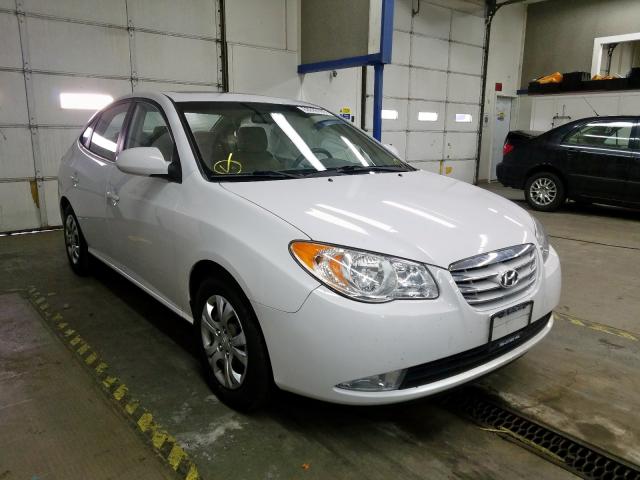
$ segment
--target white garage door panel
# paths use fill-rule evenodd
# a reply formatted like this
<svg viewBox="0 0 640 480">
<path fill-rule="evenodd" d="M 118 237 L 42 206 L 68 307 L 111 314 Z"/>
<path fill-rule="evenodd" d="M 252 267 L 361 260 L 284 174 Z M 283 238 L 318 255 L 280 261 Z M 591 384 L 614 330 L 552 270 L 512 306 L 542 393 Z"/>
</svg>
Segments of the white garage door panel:
<svg viewBox="0 0 640 480">
<path fill-rule="evenodd" d="M 114 98 L 130 93 L 130 83 L 126 80 L 114 80 L 95 78 L 73 77 L 38 74 L 32 75 L 36 118 L 40 124 L 53 125 L 81 126 L 85 124 L 94 112 L 89 110 L 75 110 L 61 109 L 59 95 L 64 92 L 98 93 L 110 95 Z"/>
<path fill-rule="evenodd" d="M 17 16 L 10 14 L 0 13 L 0 66 L 7 67 L 22 68 L 22 61 Z"/>
<path fill-rule="evenodd" d="M 150 79 L 187 81 L 217 84 L 217 53 L 216 44 L 210 41 L 138 32 L 135 39 L 136 55 L 136 60 L 138 67 L 138 76 Z"/>
<path fill-rule="evenodd" d="M 175 90 L 184 91 L 211 91 L 215 92 L 218 91 L 216 87 L 209 87 L 201 85 L 187 84 L 179 84 L 167 82 L 157 82 L 140 80 L 134 87 L 134 91 L 138 92 L 161 91 L 177 91 Z"/>
<path fill-rule="evenodd" d="M 409 104 L 409 130 L 416 130 L 420 131 L 429 130 L 444 130 L 445 120 L 445 103 L 441 102 L 430 102 L 413 100 Z M 430 114 L 435 113 L 437 114 L 437 120 L 433 121 L 419 121 L 419 112 L 425 112 Z"/>
<path fill-rule="evenodd" d="M 415 98 L 420 98 L 430 100 L 438 100 L 445 101 L 447 93 L 447 73 L 433 70 L 426 70 L 419 68 L 411 68 L 410 75 L 410 97 Z"/>
<path fill-rule="evenodd" d="M 445 40 L 440 40 L 416 35 L 412 35 L 412 64 L 416 66 L 444 70 L 448 69 L 449 42 Z"/>
<path fill-rule="evenodd" d="M 50 225 L 62 225 L 60 210 L 58 202 L 58 184 L 57 180 L 49 180 L 44 182 L 45 205 L 46 205 L 47 218 Z"/>
<path fill-rule="evenodd" d="M 286 49 L 286 0 L 265 0 L 248 2 L 235 0 L 226 2 L 225 6 L 227 22 L 227 38 L 228 42 L 254 45 L 282 49 Z M 247 22 L 247 17 L 254 20 Z"/>
<path fill-rule="evenodd" d="M 449 160 L 445 160 L 443 167 L 443 172 L 449 176 L 469 183 L 473 182 L 475 173 L 475 160 L 465 160 L 461 161 Z M 449 172 L 449 168 L 451 169 Z M 447 170 L 449 173 L 447 174 Z"/>
<path fill-rule="evenodd" d="M 427 3 L 428 2 L 421 2 L 419 14 L 414 17 L 413 31 L 419 33 L 448 40 L 450 32 L 451 18 L 452 11 L 449 9 Z"/>
<path fill-rule="evenodd" d="M 125 0 L 66 0 L 62 1 L 58 0 L 23 0 L 23 3 L 25 11 L 61 17 L 86 20 L 117 25 L 126 26 L 126 7 Z"/>
<path fill-rule="evenodd" d="M 264 49 L 238 45 L 230 45 L 232 72 L 230 76 L 233 83 L 231 90 L 240 93 L 258 93 L 263 95 L 293 98 L 297 98 L 300 90 L 300 81 L 296 72 L 298 63 L 297 53 Z"/>
<path fill-rule="evenodd" d="M 484 42 L 485 26 L 484 18 L 460 12 L 453 12 L 452 23 L 451 39 L 455 41 L 473 44 L 482 47 Z"/>
<path fill-rule="evenodd" d="M 34 228 L 39 225 L 39 215 L 32 197 L 30 183 L 28 182 L 12 182 L 10 183 L 0 183 L 0 231 L 4 232 L 11 231 Z"/>
<path fill-rule="evenodd" d="M 390 98 L 383 98 L 383 110 L 394 110 L 398 112 L 398 118 L 394 120 L 388 119 L 382 119 L 382 131 L 407 131 L 407 115 L 408 101 L 406 100 Z M 366 111 L 371 113 L 373 110 L 373 98 L 368 96 Z M 367 122 L 366 126 L 367 130 L 372 130 L 372 115 L 367 115 Z"/>
<path fill-rule="evenodd" d="M 474 103 L 479 103 L 480 99 L 482 80 L 480 77 L 451 73 L 448 78 L 448 97 L 450 101 Z"/>
<path fill-rule="evenodd" d="M 42 175 L 46 177 L 55 177 L 57 176 L 61 158 L 68 150 L 74 142 L 80 135 L 82 129 L 59 129 L 47 128 L 45 129 L 39 129 L 38 134 L 41 147 L 46 147 L 40 149 L 40 153 L 43 167 L 43 171 Z"/>
<path fill-rule="evenodd" d="M 27 105 L 24 78 L 22 74 L 17 72 L 8 72 L 0 71 L 0 124 L 27 124 L 28 120 Z"/>
<path fill-rule="evenodd" d="M 30 130 L 24 127 L 14 128 L 0 128 L 0 179 L 21 178 L 34 177 L 34 171 Z M 0 183 L 0 189 L 4 184 Z"/>
<path fill-rule="evenodd" d="M 199 36 L 210 37 L 216 37 L 215 0 L 189 0 L 189 8 L 185 8 L 184 1 L 166 0 L 129 0 L 129 14 L 132 18 L 135 26 L 155 30 L 180 33 Z"/>
<path fill-rule="evenodd" d="M 412 0 L 396 0 L 394 8 L 394 29 L 399 30 L 406 31 L 410 31 L 411 27 L 412 12 L 413 4 Z"/>
<path fill-rule="evenodd" d="M 456 72 L 481 75 L 482 70 L 483 50 L 482 48 L 468 45 L 452 43 L 451 46 L 451 59 L 450 70 Z"/>
<path fill-rule="evenodd" d="M 404 132 L 382 132 L 381 139 L 382 137 L 382 143 L 392 145 L 398 150 L 398 154 L 402 160 L 407 158 L 407 154 L 406 150 L 407 146 L 407 134 Z"/>
<path fill-rule="evenodd" d="M 439 174 L 440 168 L 440 162 L 436 161 L 424 161 L 420 162 L 410 162 L 411 165 L 418 169 L 427 171 L 432 173 Z"/>
<path fill-rule="evenodd" d="M 447 130 L 462 131 L 478 131 L 478 125 L 479 105 L 458 104 L 450 103 L 447 106 L 447 113 L 446 128 Z M 472 116 L 472 122 L 466 122 L 456 121 L 456 114 L 466 114 Z"/>
<path fill-rule="evenodd" d="M 67 22 L 61 22 L 27 17 L 27 34 L 29 38 L 29 51 L 33 69 L 96 74 L 130 76 L 130 64 L 128 55 L 129 43 L 127 30 L 112 28 L 106 28 Z"/>
<path fill-rule="evenodd" d="M 409 72 L 409 67 L 390 64 L 385 66 L 384 70 L 383 91 L 384 96 L 407 98 L 408 96 Z M 374 72 L 372 68 L 367 68 L 367 85 L 374 85 Z"/>
<path fill-rule="evenodd" d="M 446 158 L 455 159 L 470 159 L 475 157 L 477 153 L 477 134 L 473 132 L 469 133 L 455 132 L 447 132 L 445 135 L 446 153 Z"/>
<path fill-rule="evenodd" d="M 395 31 L 394 30 L 393 34 L 392 63 L 405 65 L 409 64 L 410 50 L 410 34 L 405 32 Z"/>
<path fill-rule="evenodd" d="M 407 161 L 432 160 L 439 160 L 443 158 L 443 132 L 409 132 L 407 143 Z"/>
</svg>

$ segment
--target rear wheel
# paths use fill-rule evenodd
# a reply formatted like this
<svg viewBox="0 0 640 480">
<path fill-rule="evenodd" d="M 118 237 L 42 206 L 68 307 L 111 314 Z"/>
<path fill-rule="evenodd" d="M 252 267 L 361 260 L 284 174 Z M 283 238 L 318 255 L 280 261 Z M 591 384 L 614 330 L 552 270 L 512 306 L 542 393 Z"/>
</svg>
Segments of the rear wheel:
<svg viewBox="0 0 640 480">
<path fill-rule="evenodd" d="M 89 256 L 88 247 L 79 225 L 77 218 L 70 205 L 66 205 L 63 212 L 64 222 L 64 237 L 67 256 L 69 263 L 73 271 L 78 275 L 85 276 L 89 274 Z"/>
<path fill-rule="evenodd" d="M 255 315 L 247 299 L 233 283 L 216 278 L 208 278 L 201 284 L 196 297 L 194 330 L 201 360 L 208 383 L 215 394 L 225 403 L 233 408 L 243 411 L 249 411 L 260 407 L 267 403 L 272 389 L 272 375 L 266 346 Z"/>
<path fill-rule="evenodd" d="M 533 209 L 541 211 L 553 211 L 558 209 L 564 202 L 566 197 L 564 185 L 558 176 L 550 172 L 538 172 L 529 177 L 525 184 L 525 196 L 528 203 Z"/>
</svg>

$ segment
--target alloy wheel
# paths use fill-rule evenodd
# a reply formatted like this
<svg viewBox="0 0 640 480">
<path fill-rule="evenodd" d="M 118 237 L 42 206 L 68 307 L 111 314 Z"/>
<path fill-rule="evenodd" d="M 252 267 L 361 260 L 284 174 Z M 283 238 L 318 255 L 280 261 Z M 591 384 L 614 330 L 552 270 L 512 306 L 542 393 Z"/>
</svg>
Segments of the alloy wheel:
<svg viewBox="0 0 640 480">
<path fill-rule="evenodd" d="M 541 206 L 547 206 L 553 203 L 557 197 L 558 191 L 557 186 L 552 179 L 545 177 L 539 177 L 530 185 L 529 192 L 530 196 L 533 202 Z"/>
<path fill-rule="evenodd" d="M 216 378 L 226 389 L 238 389 L 246 378 L 248 355 L 246 338 L 243 328 L 236 311 L 229 301 L 221 295 L 213 295 L 206 302 L 202 313 L 201 332 L 201 337 L 208 362 Z"/>
<path fill-rule="evenodd" d="M 65 241 L 68 255 L 73 264 L 78 264 L 80 257 L 80 236 L 78 226 L 74 216 L 72 215 L 68 215 L 65 224 Z"/>
</svg>

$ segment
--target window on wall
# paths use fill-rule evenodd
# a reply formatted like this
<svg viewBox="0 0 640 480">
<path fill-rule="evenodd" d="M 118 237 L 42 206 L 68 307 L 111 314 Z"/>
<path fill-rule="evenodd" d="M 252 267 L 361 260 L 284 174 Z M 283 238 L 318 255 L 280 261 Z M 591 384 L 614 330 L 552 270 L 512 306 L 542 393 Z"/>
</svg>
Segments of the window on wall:
<svg viewBox="0 0 640 480">
<path fill-rule="evenodd" d="M 624 149 L 628 149 L 631 139 L 631 134 L 633 126 L 633 122 L 618 121 L 610 122 L 602 121 L 600 122 L 591 122 L 570 133 L 565 139 L 565 143 L 577 145 L 605 148 Z"/>
<path fill-rule="evenodd" d="M 90 141 L 89 150 L 102 157 L 114 161 L 116 154 L 118 139 L 124 123 L 129 106 L 128 102 L 117 105 L 104 111 L 97 122 Z"/>
</svg>

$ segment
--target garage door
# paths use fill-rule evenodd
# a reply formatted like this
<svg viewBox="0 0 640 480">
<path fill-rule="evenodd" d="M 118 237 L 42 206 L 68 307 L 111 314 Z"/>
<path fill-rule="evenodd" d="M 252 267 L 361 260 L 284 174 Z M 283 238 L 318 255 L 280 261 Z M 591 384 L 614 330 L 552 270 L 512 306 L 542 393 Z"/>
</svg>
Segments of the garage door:
<svg viewBox="0 0 640 480">
<path fill-rule="evenodd" d="M 393 144 L 408 161 L 417 167 L 445 174 L 470 182 L 474 179 L 479 122 L 484 34 L 484 20 L 482 16 L 422 1 L 397 0 L 395 14 L 392 64 L 385 66 L 383 97 L 383 142 Z M 368 91 L 372 93 L 373 83 L 372 68 L 369 68 Z M 371 112 L 372 98 L 368 98 L 367 111 Z"/>
<path fill-rule="evenodd" d="M 0 136 L 0 231 L 4 232 L 60 225 L 60 217 L 57 201 L 57 173 L 59 160 L 92 113 L 90 103 L 140 90 L 218 90 L 221 82 L 218 8 L 217 0 L 54 0 L 0 0 Z"/>
</svg>

